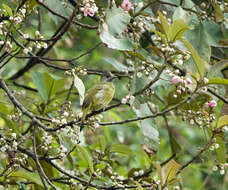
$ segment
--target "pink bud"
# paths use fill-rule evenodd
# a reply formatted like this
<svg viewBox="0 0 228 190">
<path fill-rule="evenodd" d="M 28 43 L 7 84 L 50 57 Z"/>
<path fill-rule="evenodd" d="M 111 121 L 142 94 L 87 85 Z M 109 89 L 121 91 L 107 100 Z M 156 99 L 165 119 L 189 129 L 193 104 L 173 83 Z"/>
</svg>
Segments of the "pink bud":
<svg viewBox="0 0 228 190">
<path fill-rule="evenodd" d="M 186 78 L 185 82 L 187 83 L 185 84 L 189 84 L 188 85 L 192 83 L 191 79 L 190 78 Z"/>
<path fill-rule="evenodd" d="M 217 102 L 214 100 L 213 100 L 209 102 L 209 107 L 212 108 L 216 106 L 217 106 Z"/>
<path fill-rule="evenodd" d="M 171 81 L 175 86 L 177 84 L 183 82 L 183 80 L 178 76 L 174 76 Z"/>
<path fill-rule="evenodd" d="M 121 8 L 125 11 L 129 11 L 131 9 L 132 5 L 130 1 L 128 0 L 123 0 L 123 2 L 121 4 Z"/>
</svg>

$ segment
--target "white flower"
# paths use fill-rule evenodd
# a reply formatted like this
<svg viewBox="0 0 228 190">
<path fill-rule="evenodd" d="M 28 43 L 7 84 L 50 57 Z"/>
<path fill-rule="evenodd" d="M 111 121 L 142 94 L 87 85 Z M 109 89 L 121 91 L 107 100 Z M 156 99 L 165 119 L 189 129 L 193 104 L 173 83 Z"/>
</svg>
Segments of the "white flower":
<svg viewBox="0 0 228 190">
<path fill-rule="evenodd" d="M 203 80 L 206 85 L 209 81 L 209 79 L 205 77 L 204 78 Z"/>
<path fill-rule="evenodd" d="M 220 174 L 223 175 L 225 174 L 225 170 L 220 170 Z"/>
<path fill-rule="evenodd" d="M 36 37 L 40 36 L 40 32 L 38 30 L 35 32 L 35 36 L 38 36 Z"/>
<path fill-rule="evenodd" d="M 142 73 L 140 72 L 138 72 L 137 75 L 138 78 L 141 78 L 142 77 Z"/>
<path fill-rule="evenodd" d="M 16 133 L 13 133 L 11 134 L 14 139 L 16 139 Z"/>
<path fill-rule="evenodd" d="M 215 144 L 215 149 L 218 149 L 219 148 L 219 144 Z"/>
<path fill-rule="evenodd" d="M 217 171 L 218 169 L 218 167 L 217 166 L 213 166 L 212 171 Z"/>
<path fill-rule="evenodd" d="M 126 104 L 127 103 L 127 99 L 125 98 L 124 97 L 121 101 L 122 104 Z"/>
</svg>

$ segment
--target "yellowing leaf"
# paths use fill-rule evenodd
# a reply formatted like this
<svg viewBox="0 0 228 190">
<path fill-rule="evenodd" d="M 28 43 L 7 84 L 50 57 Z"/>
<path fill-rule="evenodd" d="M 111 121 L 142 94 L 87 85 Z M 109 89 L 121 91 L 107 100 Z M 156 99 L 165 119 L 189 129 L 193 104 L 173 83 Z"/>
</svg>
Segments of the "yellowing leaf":
<svg viewBox="0 0 228 190">
<path fill-rule="evenodd" d="M 228 79 L 225 79 L 220 77 L 216 77 L 211 79 L 210 79 L 208 83 L 209 84 L 217 84 L 228 85 Z"/>
<path fill-rule="evenodd" d="M 218 121 L 217 126 L 218 128 L 223 126 L 228 125 L 228 115 L 223 115 L 225 116 L 221 116 Z"/>
<path fill-rule="evenodd" d="M 205 67 L 206 62 L 202 59 L 200 57 L 198 53 L 190 43 L 185 40 L 186 39 L 181 38 L 181 40 L 188 49 L 190 52 L 194 61 L 195 65 L 196 65 L 198 70 L 201 77 L 201 79 L 204 75 L 206 70 Z"/>
<path fill-rule="evenodd" d="M 180 167 L 180 164 L 179 164 L 174 160 L 173 159 L 169 161 L 165 166 L 165 184 L 166 184 L 175 177 Z"/>
</svg>

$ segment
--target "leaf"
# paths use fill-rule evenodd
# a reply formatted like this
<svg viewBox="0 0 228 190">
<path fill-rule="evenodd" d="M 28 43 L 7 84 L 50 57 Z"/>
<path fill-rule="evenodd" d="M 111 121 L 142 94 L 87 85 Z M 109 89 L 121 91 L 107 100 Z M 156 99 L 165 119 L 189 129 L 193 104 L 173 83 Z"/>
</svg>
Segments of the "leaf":
<svg viewBox="0 0 228 190">
<path fill-rule="evenodd" d="M 102 135 L 100 135 L 99 137 L 98 135 L 98 139 L 101 151 L 104 152 L 106 148 L 107 144 L 105 137 Z"/>
<path fill-rule="evenodd" d="M 76 146 L 77 148 L 80 153 L 80 155 L 87 163 L 89 167 L 91 174 L 94 173 L 94 169 L 92 159 L 89 155 L 86 149 L 81 146 L 77 145 Z"/>
<path fill-rule="evenodd" d="M 169 133 L 170 143 L 171 145 L 172 153 L 176 153 L 180 152 L 181 148 L 181 147 L 177 141 L 174 137 L 172 133 L 170 131 Z"/>
<path fill-rule="evenodd" d="M 220 7 L 217 3 L 212 1 L 213 6 L 215 11 L 215 14 L 216 22 L 222 22 L 224 18 L 224 16 L 223 12 Z"/>
<path fill-rule="evenodd" d="M 45 84 L 46 86 L 46 90 L 48 93 L 49 99 L 57 93 L 55 92 L 62 90 L 65 84 L 66 80 L 63 78 L 58 77 L 51 75 L 48 73 L 44 73 Z"/>
<path fill-rule="evenodd" d="M 156 153 L 158 149 L 159 141 L 159 134 L 157 128 L 157 126 L 154 119 L 153 118 L 149 118 L 151 119 L 141 120 L 139 123 L 140 128 L 141 126 L 142 138 L 142 144 L 147 145 L 145 146 L 151 150 L 152 150 Z M 142 117 L 147 116 L 152 114 L 147 104 L 145 103 L 146 104 L 141 104 L 139 109 L 134 109 L 135 112 L 138 117 Z"/>
<path fill-rule="evenodd" d="M 219 132 L 221 133 L 215 135 L 217 145 L 218 143 L 219 145 L 219 146 L 216 150 L 216 154 L 218 158 L 218 161 L 223 164 L 226 163 L 226 142 L 224 137 L 224 133 L 223 132 Z"/>
<path fill-rule="evenodd" d="M 117 60 L 115 58 L 111 57 L 104 57 L 103 59 L 107 62 L 109 63 L 119 71 L 128 71 L 128 68 Z"/>
<path fill-rule="evenodd" d="M 162 13 L 159 11 L 158 14 L 162 27 L 163 31 L 160 31 L 165 33 L 167 38 L 169 38 L 169 34 L 170 26 L 166 17 L 164 17 Z"/>
<path fill-rule="evenodd" d="M 190 43 L 185 40 L 186 39 L 181 38 L 181 40 L 188 49 L 189 50 L 191 54 L 195 64 L 197 67 L 199 73 L 201 77 L 201 79 L 204 75 L 206 70 L 205 67 L 205 61 L 201 59 L 198 53 L 197 52 Z"/>
<path fill-rule="evenodd" d="M 175 12 L 174 12 L 172 17 L 174 21 L 181 18 L 182 19 L 183 19 L 185 23 L 188 23 L 189 21 L 189 17 L 190 17 L 189 13 L 179 6 L 179 7 L 175 9 Z"/>
<path fill-rule="evenodd" d="M 169 161 L 165 166 L 165 184 L 168 184 L 168 182 L 175 178 L 176 175 L 180 167 L 180 164 L 179 164 L 173 159 Z"/>
<path fill-rule="evenodd" d="M 103 23 L 99 28 L 100 34 L 100 38 L 102 42 L 106 44 L 108 48 L 120 50 L 125 51 L 133 51 L 133 47 L 131 42 L 128 38 L 124 37 L 120 38 L 116 38 L 109 33 L 109 31 L 107 23 Z"/>
<path fill-rule="evenodd" d="M 161 181 L 162 186 L 164 183 L 164 179 L 161 166 L 158 164 L 154 162 L 153 163 L 153 164 L 156 168 L 160 179 Z"/>
<path fill-rule="evenodd" d="M 31 73 L 33 82 L 43 100 L 44 100 L 46 104 L 48 100 L 48 94 L 46 90 L 45 82 L 43 73 L 41 73 L 37 71 L 32 71 Z"/>
<path fill-rule="evenodd" d="M 228 125 L 228 115 L 223 115 L 225 116 L 222 116 L 218 119 L 217 128 L 222 127 L 226 125 Z"/>
<path fill-rule="evenodd" d="M 208 83 L 209 84 L 217 84 L 228 85 L 228 79 L 220 78 L 221 77 L 216 77 L 211 79 L 210 79 Z"/>
<path fill-rule="evenodd" d="M 136 184 L 137 188 L 137 190 L 143 190 L 143 188 L 139 182 L 135 181 L 133 182 Z"/>
<path fill-rule="evenodd" d="M 190 29 L 190 28 L 185 22 L 183 19 L 176 19 L 178 20 L 174 20 L 174 21 L 170 27 L 169 34 L 169 38 L 171 42 L 174 42 L 182 37 L 185 31 Z"/>
<path fill-rule="evenodd" d="M 122 144 L 114 144 L 110 147 L 109 152 L 112 153 L 118 153 L 125 154 L 129 156 L 133 156 L 134 154 L 134 153 L 130 148 L 129 146 Z"/>
<path fill-rule="evenodd" d="M 128 12 L 122 10 L 124 9 L 120 8 L 117 8 L 116 5 L 113 5 L 111 9 L 109 7 L 106 11 L 106 22 L 108 26 L 110 34 L 113 36 L 117 36 L 121 33 L 126 29 L 127 29 L 127 25 L 130 21 L 131 18 Z"/>
<path fill-rule="evenodd" d="M 84 100 L 85 92 L 85 87 L 82 81 L 78 76 L 73 73 L 74 81 L 74 85 L 76 88 L 79 94 L 80 100 L 80 105 L 82 105 Z"/>
<path fill-rule="evenodd" d="M 20 178 L 18 179 L 22 178 L 28 180 L 29 182 L 33 182 L 38 185 L 42 187 L 43 187 L 43 186 L 42 182 L 38 173 L 30 172 L 28 172 L 24 170 L 21 169 L 17 171 L 10 174 L 9 176 L 11 177 Z"/>
<path fill-rule="evenodd" d="M 13 13 L 11 8 L 7 5 L 6 4 L 2 4 L 3 9 L 5 9 L 9 16 L 13 17 Z"/>
</svg>

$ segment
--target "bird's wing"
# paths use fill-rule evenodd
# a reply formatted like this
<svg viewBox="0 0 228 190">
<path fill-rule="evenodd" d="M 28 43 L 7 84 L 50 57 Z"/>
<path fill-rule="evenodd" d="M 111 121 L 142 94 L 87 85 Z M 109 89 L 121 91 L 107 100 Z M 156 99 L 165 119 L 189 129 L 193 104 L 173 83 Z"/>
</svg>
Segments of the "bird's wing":
<svg viewBox="0 0 228 190">
<path fill-rule="evenodd" d="M 90 106 L 91 102 L 92 104 L 93 96 L 95 96 L 98 92 L 99 91 L 103 89 L 103 86 L 99 84 L 96 84 L 95 86 L 88 90 L 88 92 L 86 94 L 85 98 L 83 102 L 82 108 L 85 109 Z"/>
</svg>

